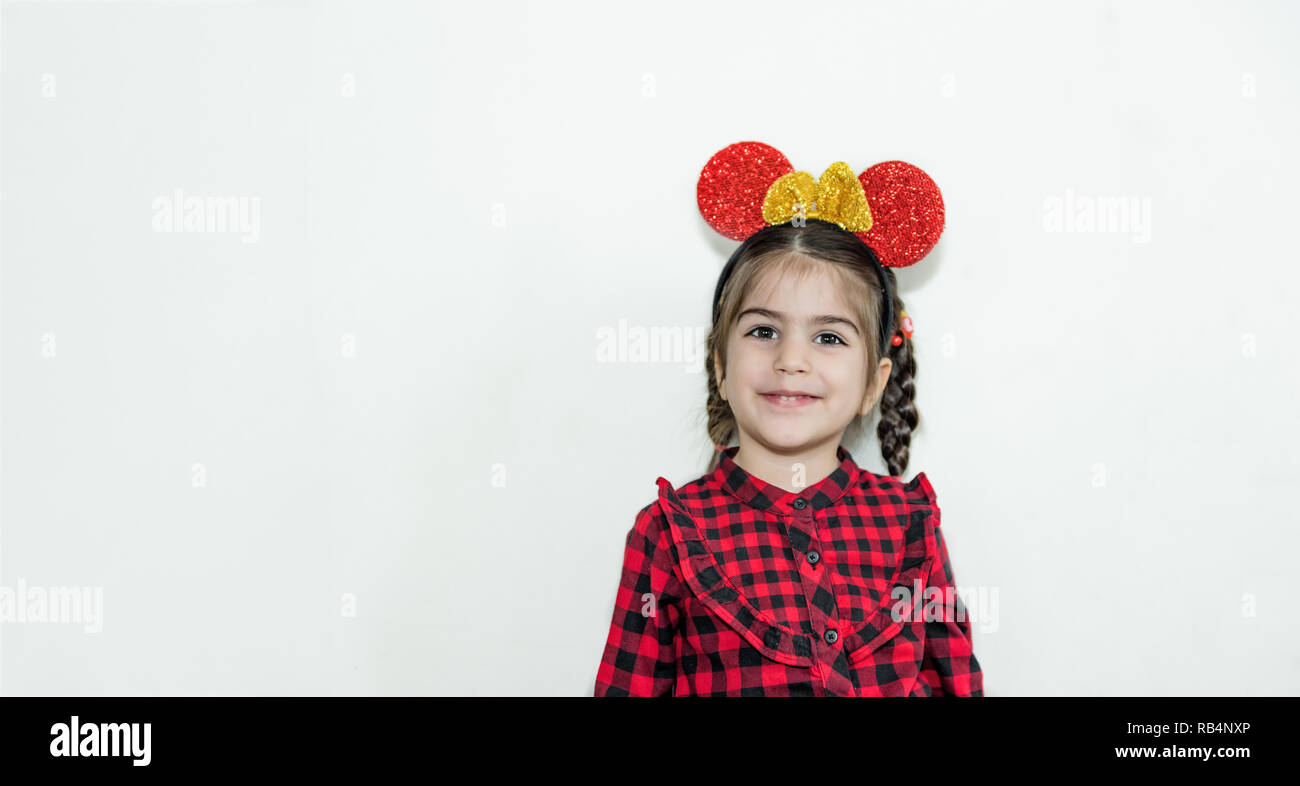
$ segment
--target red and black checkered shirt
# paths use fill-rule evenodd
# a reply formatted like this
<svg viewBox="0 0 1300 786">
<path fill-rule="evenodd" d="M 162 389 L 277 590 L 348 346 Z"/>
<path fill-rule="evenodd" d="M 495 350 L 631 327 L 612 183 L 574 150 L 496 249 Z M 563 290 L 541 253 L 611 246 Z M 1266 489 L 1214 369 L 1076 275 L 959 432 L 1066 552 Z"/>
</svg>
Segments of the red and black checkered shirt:
<svg viewBox="0 0 1300 786">
<path fill-rule="evenodd" d="M 955 588 L 933 489 L 923 472 L 907 483 L 861 469 L 841 445 L 839 467 L 824 479 L 795 493 L 753 477 L 732 460 L 739 447 L 725 449 L 715 470 L 677 489 L 660 476 L 658 499 L 640 511 L 628 535 L 613 619 L 595 685 L 595 696 L 709 695 L 714 696 L 983 696 L 982 670 L 973 652 L 971 626 L 960 597 L 952 590 L 935 601 L 932 589 Z"/>
</svg>

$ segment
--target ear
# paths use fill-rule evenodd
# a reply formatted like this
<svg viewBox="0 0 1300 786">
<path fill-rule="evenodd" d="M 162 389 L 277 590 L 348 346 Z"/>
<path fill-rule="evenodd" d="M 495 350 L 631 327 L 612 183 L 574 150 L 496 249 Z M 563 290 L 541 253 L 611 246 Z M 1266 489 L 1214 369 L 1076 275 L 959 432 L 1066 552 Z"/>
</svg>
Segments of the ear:
<svg viewBox="0 0 1300 786">
<path fill-rule="evenodd" d="M 874 376 L 874 385 L 871 393 L 864 397 L 863 407 L 860 412 L 864 417 L 870 413 L 880 399 L 892 372 L 892 360 L 886 357 L 881 359 Z"/>
</svg>

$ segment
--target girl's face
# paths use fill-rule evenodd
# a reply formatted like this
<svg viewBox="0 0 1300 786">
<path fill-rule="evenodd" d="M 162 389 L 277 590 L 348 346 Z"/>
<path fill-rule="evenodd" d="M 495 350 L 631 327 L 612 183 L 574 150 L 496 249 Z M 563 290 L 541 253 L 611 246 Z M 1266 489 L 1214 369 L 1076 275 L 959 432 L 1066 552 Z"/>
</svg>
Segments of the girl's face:
<svg viewBox="0 0 1300 786">
<path fill-rule="evenodd" d="M 722 397 L 729 402 L 740 432 L 768 450 L 787 453 L 837 446 L 853 417 L 870 412 L 891 372 L 887 357 L 870 373 L 873 391 L 868 395 L 867 329 L 840 296 L 836 281 L 824 267 L 797 281 L 793 276 L 768 276 L 757 284 L 740 309 L 739 317 L 727 339 L 727 368 L 714 367 Z M 781 391 L 801 394 L 792 400 L 782 400 Z"/>
</svg>

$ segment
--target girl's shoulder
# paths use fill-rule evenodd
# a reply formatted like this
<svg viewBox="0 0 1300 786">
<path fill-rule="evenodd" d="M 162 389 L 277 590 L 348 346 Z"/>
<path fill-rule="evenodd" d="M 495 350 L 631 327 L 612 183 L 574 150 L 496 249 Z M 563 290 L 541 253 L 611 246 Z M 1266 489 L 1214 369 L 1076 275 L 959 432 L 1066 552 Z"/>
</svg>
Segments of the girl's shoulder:
<svg viewBox="0 0 1300 786">
<path fill-rule="evenodd" d="M 678 526 L 685 524 L 710 506 L 719 505 L 719 494 L 723 492 L 712 480 L 712 474 L 705 474 L 677 487 L 662 476 L 656 478 L 656 497 L 638 511 L 632 530 L 653 541 L 670 531 L 669 516 L 675 514 Z"/>
<path fill-rule="evenodd" d="M 911 480 L 903 481 L 900 477 L 889 475 L 880 475 L 859 467 L 856 485 L 864 497 L 878 496 L 887 498 L 895 502 L 904 502 L 910 507 L 918 506 L 929 509 L 937 509 L 937 496 L 929 478 L 925 472 L 918 472 Z"/>
<path fill-rule="evenodd" d="M 912 480 L 902 484 L 902 489 L 909 506 L 914 509 L 921 508 L 937 513 L 938 509 L 936 492 L 925 472 L 919 472 Z"/>
<path fill-rule="evenodd" d="M 661 476 L 656 479 L 656 497 L 638 511 L 633 529 L 643 535 L 652 538 L 666 529 L 667 512 L 675 507 L 684 507 L 683 498 L 696 498 L 697 492 L 691 487 L 701 482 L 705 478 L 700 478 L 679 488 L 675 488 L 670 481 Z"/>
</svg>

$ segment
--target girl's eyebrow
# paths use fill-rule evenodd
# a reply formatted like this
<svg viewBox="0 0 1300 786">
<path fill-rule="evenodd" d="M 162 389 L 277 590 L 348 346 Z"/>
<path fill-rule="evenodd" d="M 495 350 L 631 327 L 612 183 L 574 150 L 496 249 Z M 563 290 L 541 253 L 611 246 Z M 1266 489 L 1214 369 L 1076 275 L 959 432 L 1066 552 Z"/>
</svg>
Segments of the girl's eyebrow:
<svg viewBox="0 0 1300 786">
<path fill-rule="evenodd" d="M 851 320 L 835 315 L 821 315 L 810 319 L 811 324 L 820 324 L 841 323 L 852 329 L 855 334 L 859 334 L 858 328 Z M 786 315 L 780 312 L 762 308 L 750 308 L 741 312 L 737 317 L 738 321 L 745 316 L 752 313 L 770 318 L 779 321 L 786 321 Z"/>
</svg>

